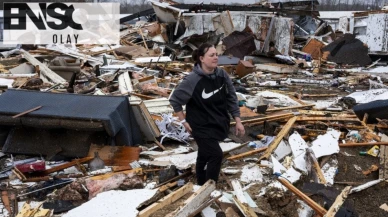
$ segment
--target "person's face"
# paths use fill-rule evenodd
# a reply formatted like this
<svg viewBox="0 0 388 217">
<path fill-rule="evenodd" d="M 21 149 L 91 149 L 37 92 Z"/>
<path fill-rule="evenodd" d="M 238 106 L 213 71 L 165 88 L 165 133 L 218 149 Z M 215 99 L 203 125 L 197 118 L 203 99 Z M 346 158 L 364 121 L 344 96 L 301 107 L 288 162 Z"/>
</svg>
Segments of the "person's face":
<svg viewBox="0 0 388 217">
<path fill-rule="evenodd" d="M 203 70 L 206 72 L 211 72 L 217 67 L 218 63 L 218 57 L 216 49 L 214 47 L 210 47 L 206 53 L 205 52 L 204 56 L 200 56 L 201 65 Z"/>
</svg>

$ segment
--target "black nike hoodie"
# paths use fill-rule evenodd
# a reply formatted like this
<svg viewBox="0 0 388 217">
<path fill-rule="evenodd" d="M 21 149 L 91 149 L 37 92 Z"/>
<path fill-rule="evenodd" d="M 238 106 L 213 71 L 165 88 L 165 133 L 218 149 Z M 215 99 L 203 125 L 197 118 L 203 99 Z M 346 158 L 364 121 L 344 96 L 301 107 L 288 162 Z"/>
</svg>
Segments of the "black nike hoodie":
<svg viewBox="0 0 388 217">
<path fill-rule="evenodd" d="M 175 112 L 183 111 L 182 106 L 186 104 L 186 120 L 190 125 L 192 129 L 192 133 L 194 137 L 203 138 L 213 138 L 221 141 L 225 139 L 229 131 L 230 119 L 228 113 L 229 111 L 233 117 L 240 117 L 240 112 L 236 95 L 235 90 L 229 77 L 225 71 L 217 67 L 212 75 L 204 73 L 200 65 L 196 64 L 194 67 L 193 72 L 186 76 L 173 93 L 170 98 L 170 102 Z"/>
</svg>

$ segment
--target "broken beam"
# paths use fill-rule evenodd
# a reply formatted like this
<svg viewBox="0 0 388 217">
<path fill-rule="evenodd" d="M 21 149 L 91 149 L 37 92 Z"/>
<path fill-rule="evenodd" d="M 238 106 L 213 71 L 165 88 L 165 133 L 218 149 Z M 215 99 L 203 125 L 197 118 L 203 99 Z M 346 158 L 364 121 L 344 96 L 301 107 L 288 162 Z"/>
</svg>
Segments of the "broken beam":
<svg viewBox="0 0 388 217">
<path fill-rule="evenodd" d="M 45 82 L 60 83 L 66 83 L 66 81 L 65 79 L 61 77 L 50 69 L 46 65 L 42 63 L 34 57 L 28 52 L 22 49 L 20 51 L 23 55 L 24 58 L 34 66 L 39 66 L 40 74 L 41 79 Z"/>
<path fill-rule="evenodd" d="M 283 185 L 296 195 L 302 200 L 308 204 L 319 216 L 323 216 L 328 212 L 325 209 L 310 198 L 294 186 L 284 178 L 283 177 L 279 177 L 277 180 Z"/>
<path fill-rule="evenodd" d="M 200 212 L 204 209 L 209 206 L 214 202 L 223 196 L 222 195 L 222 194 L 218 196 L 209 200 L 209 201 L 203 204 L 191 214 L 187 217 L 194 217 Z"/>
<path fill-rule="evenodd" d="M 248 204 L 247 200 L 242 189 L 241 184 L 238 180 L 233 180 L 232 183 L 234 192 L 233 199 L 239 209 L 243 214 L 244 216 L 249 217 L 257 217 L 256 213 L 252 209 Z"/>
<path fill-rule="evenodd" d="M 173 203 L 185 195 L 193 190 L 193 184 L 190 182 L 185 185 L 177 190 L 166 196 L 154 203 L 145 209 L 139 212 L 138 216 L 136 217 L 147 217 L 154 213 L 158 210 L 172 203 Z"/>
<path fill-rule="evenodd" d="M 261 148 L 254 150 L 250 151 L 236 155 L 232 156 L 226 159 L 229 160 L 234 160 L 249 156 L 259 153 L 263 152 L 268 149 L 266 148 L 268 147 L 263 147 L 265 148 Z"/>
<path fill-rule="evenodd" d="M 312 165 L 316 173 L 319 180 L 319 183 L 326 185 L 327 183 L 327 182 L 322 171 L 317 159 L 312 149 L 311 148 L 307 148 L 306 150 L 306 154 L 308 154 L 309 158 L 312 162 Z"/>
<path fill-rule="evenodd" d="M 388 142 L 373 142 L 375 143 L 369 142 L 365 142 L 367 143 L 345 143 L 339 144 L 339 147 L 350 147 L 365 146 L 371 146 L 380 145 L 387 146 L 388 144 Z"/>
<path fill-rule="evenodd" d="M 313 104 L 308 105 L 294 106 L 289 107 L 277 108 L 271 109 L 267 109 L 266 112 L 272 112 L 279 111 L 288 110 L 295 109 L 306 108 L 316 106 Z"/>
<path fill-rule="evenodd" d="M 171 216 L 178 217 L 185 217 L 189 216 L 196 211 L 207 198 L 209 198 L 211 193 L 216 189 L 215 182 L 216 181 L 210 180 L 209 180 L 203 185 L 183 203 L 183 205 L 167 215 L 166 217 L 173 217 Z"/>
<path fill-rule="evenodd" d="M 294 114 L 292 113 L 285 113 L 285 114 L 269 116 L 264 117 L 260 118 L 251 119 L 249 120 L 245 120 L 241 121 L 242 124 L 251 123 L 253 123 L 263 121 L 268 121 L 272 119 L 281 118 L 286 118 L 290 116 L 294 116 Z M 229 124 L 234 125 L 236 124 L 236 122 L 232 122 Z"/>
<path fill-rule="evenodd" d="M 343 191 L 337 197 L 335 201 L 327 212 L 325 216 L 323 217 L 334 217 L 348 196 L 350 191 L 352 187 L 350 186 L 348 186 L 343 189 Z"/>
<path fill-rule="evenodd" d="M 300 117 L 296 120 L 299 122 L 300 121 L 336 121 L 353 122 L 360 122 L 359 119 L 351 118 L 332 117 Z"/>
<path fill-rule="evenodd" d="M 284 136 L 288 133 L 298 117 L 294 117 L 290 119 L 289 119 L 287 123 L 283 126 L 281 130 L 276 137 L 271 143 L 265 153 L 259 158 L 258 163 L 263 159 L 267 159 L 271 154 L 278 146 L 279 144 L 282 140 Z"/>
<path fill-rule="evenodd" d="M 87 162 L 93 159 L 95 157 L 84 157 L 86 158 L 77 159 L 67 163 L 60 165 L 56 167 L 54 167 L 50 169 L 43 171 L 43 174 L 47 175 L 70 167 L 73 166 Z"/>
<path fill-rule="evenodd" d="M 307 97 L 336 97 L 339 95 L 337 94 L 302 94 L 302 98 Z"/>
</svg>

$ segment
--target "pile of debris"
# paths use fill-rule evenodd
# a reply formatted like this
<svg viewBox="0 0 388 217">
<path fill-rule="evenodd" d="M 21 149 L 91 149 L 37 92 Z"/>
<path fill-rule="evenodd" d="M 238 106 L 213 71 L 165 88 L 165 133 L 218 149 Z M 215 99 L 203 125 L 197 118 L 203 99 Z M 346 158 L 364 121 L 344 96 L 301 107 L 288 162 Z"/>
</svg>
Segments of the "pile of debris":
<svg viewBox="0 0 388 217">
<path fill-rule="evenodd" d="M 122 26 L 120 45 L 103 46 L 91 45 L 72 45 L 22 46 L 1 53 L 0 66 L 0 172 L 1 186 L 0 215 L 5 216 L 185 216 L 302 216 L 386 216 L 388 211 L 386 189 L 388 177 L 388 89 L 387 64 L 381 52 L 386 45 L 377 41 L 366 43 L 374 30 L 362 22 L 372 22 L 384 12 L 362 12 L 353 14 L 357 24 L 353 28 L 367 35 L 351 34 L 346 19 L 335 29 L 319 17 L 312 1 L 288 2 L 281 4 L 264 3 L 239 6 L 195 5 L 178 5 L 171 1 L 165 2 L 150 1 L 158 21 L 140 21 Z M 235 136 L 233 126 L 227 139 L 219 143 L 225 155 L 219 182 L 208 181 L 204 186 L 195 185 L 195 166 L 198 151 L 195 142 L 173 114 L 168 98 L 180 82 L 192 69 L 191 52 L 205 42 L 214 44 L 219 55 L 219 65 L 229 73 L 237 93 L 246 136 L 240 138 Z M 125 17 L 121 21 L 148 15 L 149 11 Z"/>
</svg>

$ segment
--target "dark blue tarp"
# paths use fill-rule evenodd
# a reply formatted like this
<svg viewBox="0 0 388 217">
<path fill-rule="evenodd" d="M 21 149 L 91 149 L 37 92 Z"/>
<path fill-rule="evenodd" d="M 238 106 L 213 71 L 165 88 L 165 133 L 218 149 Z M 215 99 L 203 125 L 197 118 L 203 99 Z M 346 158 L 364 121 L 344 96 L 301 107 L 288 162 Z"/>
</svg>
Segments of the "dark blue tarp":
<svg viewBox="0 0 388 217">
<path fill-rule="evenodd" d="M 11 89 L 0 95 L 0 115 L 15 115 L 39 106 L 43 107 L 26 115 L 26 116 L 64 119 L 81 120 L 98 121 L 102 122 L 106 131 L 109 136 L 114 137 L 120 141 L 121 145 L 127 145 L 131 146 L 137 144 L 141 144 L 142 140 L 138 125 L 135 119 L 133 112 L 130 107 L 128 97 L 124 96 L 100 96 L 57 93 L 50 93 L 34 91 L 16 90 Z"/>
<path fill-rule="evenodd" d="M 353 107 L 353 110 L 359 119 L 362 120 L 366 112 L 368 115 L 368 123 L 377 123 L 377 122 L 376 118 L 383 119 L 388 119 L 388 100 L 376 100 L 378 101 L 373 101 L 368 103 L 362 104 L 357 105 Z"/>
</svg>

